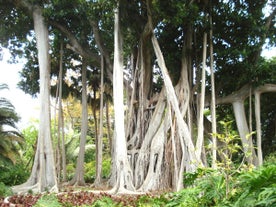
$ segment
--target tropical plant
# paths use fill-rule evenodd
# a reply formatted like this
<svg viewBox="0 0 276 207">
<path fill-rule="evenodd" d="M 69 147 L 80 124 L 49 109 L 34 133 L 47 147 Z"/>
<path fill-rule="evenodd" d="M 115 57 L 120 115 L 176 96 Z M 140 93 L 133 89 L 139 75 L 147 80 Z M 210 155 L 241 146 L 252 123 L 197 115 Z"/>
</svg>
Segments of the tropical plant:
<svg viewBox="0 0 276 207">
<path fill-rule="evenodd" d="M 123 205 L 120 205 L 113 202 L 113 200 L 109 197 L 102 197 L 104 198 L 100 199 L 93 203 L 94 204 L 90 206 L 93 207 L 106 207 L 108 206 L 113 207 L 117 207 L 115 206 L 119 207 Z"/>
<path fill-rule="evenodd" d="M 235 203 L 235 206 L 243 207 L 244 206 L 248 207 L 252 206 L 272 206 L 276 205 L 276 164 L 272 164 L 272 165 L 261 167 L 250 172 L 246 172 L 239 176 L 238 180 L 239 186 L 238 198 Z"/>
<path fill-rule="evenodd" d="M 29 175 L 29 172 L 30 171 L 26 170 L 25 164 L 22 162 L 17 162 L 16 165 L 9 163 L 4 164 L 6 165 L 0 166 L 0 182 L 2 182 L 7 186 L 12 186 L 17 185 L 27 180 L 27 179 Z"/>
<path fill-rule="evenodd" d="M 15 111 L 15 109 L 13 105 L 6 98 L 0 97 L 0 164 L 2 165 L 4 161 L 10 161 L 14 163 L 16 162 L 16 159 L 19 154 L 18 155 L 18 150 L 17 148 L 19 144 L 23 143 L 23 138 L 17 129 L 16 124 L 19 120 L 19 117 Z M 8 86 L 5 84 L 0 84 L 0 90 L 4 89 L 8 89 Z"/>
<path fill-rule="evenodd" d="M 11 189 L 4 184 L 3 182 L 0 182 L 0 197 L 5 197 L 11 195 L 12 193 Z"/>
<path fill-rule="evenodd" d="M 62 206 L 61 203 L 59 203 L 57 196 L 54 194 L 46 194 L 40 198 L 34 206 L 37 207 L 51 206 L 52 207 L 60 207 Z"/>
<path fill-rule="evenodd" d="M 38 130 L 36 125 L 38 125 L 38 121 L 37 120 L 33 122 L 27 127 L 22 130 L 22 133 L 25 139 L 25 142 L 23 146 L 23 154 L 22 159 L 26 166 L 26 168 L 30 169 L 33 163 L 35 151 L 37 146 L 37 144 Z"/>
<path fill-rule="evenodd" d="M 139 207 L 154 207 L 165 206 L 165 204 L 169 202 L 168 196 L 161 194 L 163 195 L 157 196 L 152 196 L 148 195 L 142 196 L 138 199 L 137 204 L 136 206 Z"/>
</svg>

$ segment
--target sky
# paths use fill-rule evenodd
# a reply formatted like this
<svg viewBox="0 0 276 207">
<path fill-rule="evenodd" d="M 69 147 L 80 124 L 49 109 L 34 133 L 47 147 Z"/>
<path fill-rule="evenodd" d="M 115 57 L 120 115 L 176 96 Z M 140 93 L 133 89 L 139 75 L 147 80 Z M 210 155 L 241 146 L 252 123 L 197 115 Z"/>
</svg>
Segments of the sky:
<svg viewBox="0 0 276 207">
<path fill-rule="evenodd" d="M 9 86 L 9 90 L 0 90 L 0 97 L 3 97 L 9 100 L 14 106 L 16 111 L 19 115 L 21 117 L 21 121 L 17 125 L 20 130 L 21 130 L 29 126 L 34 119 L 38 119 L 39 115 L 39 102 L 38 98 L 33 98 L 29 95 L 25 93 L 17 87 L 17 84 L 20 80 L 19 71 L 21 71 L 23 67 L 23 61 L 16 64 L 9 64 L 8 61 L 10 58 L 8 51 L 4 49 L 4 53 L 3 60 L 0 60 L 0 83 L 5 83 Z M 276 48 L 271 49 L 267 49 L 263 51 L 262 56 L 269 58 L 276 56 Z"/>
<path fill-rule="evenodd" d="M 8 61 L 10 58 L 8 51 L 4 49 L 4 53 L 2 62 L 0 59 L 0 84 L 4 83 L 8 85 L 9 86 L 9 90 L 6 89 L 0 90 L 0 97 L 3 97 L 7 99 L 14 105 L 15 109 L 15 110 L 19 115 L 21 118 L 20 122 L 17 125 L 19 129 L 23 129 L 30 125 L 30 121 L 33 119 L 38 119 L 39 115 L 39 102 L 37 98 L 35 99 L 30 96 L 31 95 L 26 94 L 20 89 L 16 86 L 20 79 L 19 72 L 20 71 L 21 71 L 23 67 L 23 62 L 15 64 L 9 64 Z"/>
</svg>

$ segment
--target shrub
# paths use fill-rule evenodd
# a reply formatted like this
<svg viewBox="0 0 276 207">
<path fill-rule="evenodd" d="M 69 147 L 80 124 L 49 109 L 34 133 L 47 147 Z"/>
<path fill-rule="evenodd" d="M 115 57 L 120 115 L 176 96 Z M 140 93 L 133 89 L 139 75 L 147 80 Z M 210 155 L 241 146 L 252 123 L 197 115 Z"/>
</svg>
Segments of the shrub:
<svg viewBox="0 0 276 207">
<path fill-rule="evenodd" d="M 146 196 L 142 196 L 138 199 L 137 203 L 137 207 L 154 207 L 165 206 L 166 203 L 168 203 L 168 197 L 164 196 L 166 195 L 157 196 L 159 197 L 155 196 L 145 195 Z"/>
<path fill-rule="evenodd" d="M 12 186 L 20 184 L 24 182 L 25 182 L 29 175 L 29 172 L 24 169 L 26 168 L 22 165 L 24 164 L 20 164 L 12 165 L 14 164 L 10 164 L 8 165 L 0 166 L 0 182 L 2 182 L 6 185 L 8 186 Z"/>
<path fill-rule="evenodd" d="M 100 199 L 93 203 L 94 204 L 90 207 L 117 207 L 122 206 L 118 204 L 113 202 L 113 200 L 109 197 L 102 197 L 104 198 Z"/>
<path fill-rule="evenodd" d="M 75 173 L 75 168 L 74 164 L 70 163 L 71 164 L 67 164 L 66 169 L 67 176 L 67 180 L 71 180 L 73 177 Z"/>
<path fill-rule="evenodd" d="M 187 207 L 185 206 L 194 207 L 198 207 L 203 206 L 200 200 L 201 189 L 197 187 L 189 187 L 187 188 L 182 190 L 182 191 L 172 194 L 170 199 L 168 203 L 164 206 L 169 207 Z"/>
<path fill-rule="evenodd" d="M 85 181 L 88 182 L 93 183 L 95 179 L 96 173 L 96 161 L 92 161 L 90 162 L 85 164 Z M 103 158 L 102 167 L 102 176 L 104 179 L 109 177 L 110 173 L 111 162 L 111 158 Z"/>
<path fill-rule="evenodd" d="M 12 195 L 12 192 L 10 188 L 6 186 L 3 182 L 0 182 L 0 197 L 6 197 Z"/>
<path fill-rule="evenodd" d="M 235 206 L 243 207 L 244 206 L 248 207 L 252 206 L 276 206 L 276 164 L 273 164 L 269 166 L 264 166 L 254 170 L 250 172 L 246 172 L 239 177 L 238 180 L 240 184 L 238 193 L 236 197 Z"/>
<path fill-rule="evenodd" d="M 59 203 L 57 196 L 53 194 L 45 194 L 47 195 L 43 195 L 37 202 L 34 206 L 35 207 L 43 207 L 47 206 L 56 207 L 62 207 L 62 205 L 63 204 Z"/>
<path fill-rule="evenodd" d="M 274 152 L 270 154 L 265 157 L 264 162 L 264 166 L 267 166 L 272 165 L 276 163 L 276 152 Z"/>
</svg>

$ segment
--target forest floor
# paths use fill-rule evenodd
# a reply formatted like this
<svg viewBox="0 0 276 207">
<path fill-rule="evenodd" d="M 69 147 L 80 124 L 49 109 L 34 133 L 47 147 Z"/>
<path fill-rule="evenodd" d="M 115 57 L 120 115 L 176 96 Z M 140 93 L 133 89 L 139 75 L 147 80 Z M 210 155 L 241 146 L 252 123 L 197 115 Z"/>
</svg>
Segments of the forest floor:
<svg viewBox="0 0 276 207">
<path fill-rule="evenodd" d="M 92 206 L 97 201 L 102 201 L 106 204 L 110 203 L 113 206 L 124 206 L 133 207 L 138 206 L 138 203 L 157 198 L 165 192 L 155 192 L 144 194 L 111 194 L 104 190 L 101 191 L 92 189 L 88 187 L 79 187 L 77 188 L 68 186 L 59 193 L 55 194 L 51 193 L 37 194 L 28 193 L 23 195 L 13 195 L 7 198 L 0 198 L 0 207 L 12 207 L 10 206 L 19 207 L 30 207 L 36 205 L 40 201 L 42 205 L 37 206 L 64 206 L 68 207 L 79 206 Z M 95 205 L 98 206 L 110 206 L 108 205 Z"/>
</svg>

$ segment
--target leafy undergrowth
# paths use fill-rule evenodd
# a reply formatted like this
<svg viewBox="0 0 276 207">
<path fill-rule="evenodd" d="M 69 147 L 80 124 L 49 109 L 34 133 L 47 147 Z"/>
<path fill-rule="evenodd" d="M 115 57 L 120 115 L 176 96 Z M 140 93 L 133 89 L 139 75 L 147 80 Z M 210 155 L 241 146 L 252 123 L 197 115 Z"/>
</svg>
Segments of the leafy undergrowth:
<svg viewBox="0 0 276 207">
<path fill-rule="evenodd" d="M 32 206 L 37 207 L 71 207 L 75 206 L 86 207 L 170 207 L 256 207 L 276 207 L 276 163 L 270 163 L 258 168 L 249 168 L 244 170 L 238 171 L 234 169 L 235 174 L 226 173 L 227 171 L 217 168 L 216 170 L 210 169 L 199 169 L 193 173 L 185 175 L 185 181 L 192 181 L 186 183 L 186 188 L 178 192 L 153 192 L 149 194 L 140 195 L 134 194 L 111 195 L 107 193 L 96 191 L 92 192 L 85 188 L 77 188 L 73 187 L 64 189 L 64 191 L 58 194 L 40 194 L 14 195 L 9 198 L 10 203 L 14 204 L 13 206 L 22 207 L 28 207 Z M 8 204 L 0 200 L 0 207 L 12 206 Z"/>
<path fill-rule="evenodd" d="M 131 207 L 142 206 L 153 206 L 156 202 L 160 204 L 159 206 L 168 202 L 167 198 L 162 196 L 149 194 L 143 195 L 113 195 L 106 193 L 97 193 L 85 191 L 73 192 L 67 192 L 56 194 L 42 194 L 37 195 L 33 194 L 19 195 L 12 195 L 9 199 L 10 204 L 4 203 L 4 199 L 0 200 L 0 207 L 16 206 L 17 207 L 32 207 L 30 206 L 39 207 L 45 206 L 58 207 L 71 207 L 75 206 L 88 207 L 99 207 L 110 206 L 122 207 L 127 206 Z"/>
</svg>

